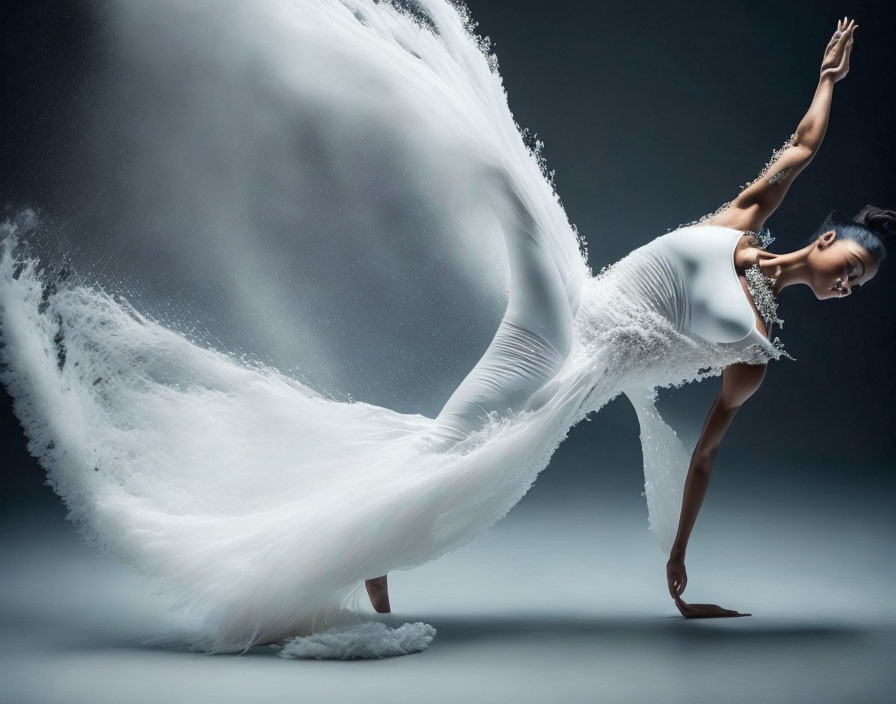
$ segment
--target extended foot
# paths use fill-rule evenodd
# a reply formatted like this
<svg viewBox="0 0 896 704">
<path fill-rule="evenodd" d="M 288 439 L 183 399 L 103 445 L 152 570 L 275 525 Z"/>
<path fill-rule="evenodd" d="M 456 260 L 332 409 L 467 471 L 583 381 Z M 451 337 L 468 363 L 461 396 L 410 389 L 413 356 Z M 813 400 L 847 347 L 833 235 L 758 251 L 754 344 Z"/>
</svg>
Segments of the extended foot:
<svg viewBox="0 0 896 704">
<path fill-rule="evenodd" d="M 380 577 L 365 580 L 366 589 L 372 605 L 377 613 L 391 613 L 388 593 L 387 574 Z"/>
</svg>

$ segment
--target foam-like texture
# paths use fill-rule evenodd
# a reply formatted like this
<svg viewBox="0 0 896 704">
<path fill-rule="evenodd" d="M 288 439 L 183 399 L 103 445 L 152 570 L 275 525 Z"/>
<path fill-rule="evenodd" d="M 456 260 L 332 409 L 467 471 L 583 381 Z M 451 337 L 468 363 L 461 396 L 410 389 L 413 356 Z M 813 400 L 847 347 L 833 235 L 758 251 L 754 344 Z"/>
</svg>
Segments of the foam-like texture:
<svg viewBox="0 0 896 704">
<path fill-rule="evenodd" d="M 435 636 L 437 630 L 430 625 L 419 622 L 405 624 L 397 628 L 391 628 L 379 622 L 370 622 L 359 625 L 331 629 L 308 636 L 295 637 L 284 644 L 279 653 L 280 657 L 291 659 L 371 659 L 405 655 L 420 652 L 427 649 Z"/>
</svg>

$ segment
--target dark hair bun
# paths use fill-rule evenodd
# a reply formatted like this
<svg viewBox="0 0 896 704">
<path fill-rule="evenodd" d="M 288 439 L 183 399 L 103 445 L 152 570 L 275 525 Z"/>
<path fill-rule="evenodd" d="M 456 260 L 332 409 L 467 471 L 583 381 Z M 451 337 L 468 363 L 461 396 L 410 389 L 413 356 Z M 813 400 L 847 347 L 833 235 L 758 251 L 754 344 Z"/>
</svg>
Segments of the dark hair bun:
<svg viewBox="0 0 896 704">
<path fill-rule="evenodd" d="M 896 239 L 896 211 L 879 208 L 871 205 L 867 205 L 853 218 L 853 222 L 862 226 L 875 233 L 884 242 L 889 244 Z"/>
</svg>

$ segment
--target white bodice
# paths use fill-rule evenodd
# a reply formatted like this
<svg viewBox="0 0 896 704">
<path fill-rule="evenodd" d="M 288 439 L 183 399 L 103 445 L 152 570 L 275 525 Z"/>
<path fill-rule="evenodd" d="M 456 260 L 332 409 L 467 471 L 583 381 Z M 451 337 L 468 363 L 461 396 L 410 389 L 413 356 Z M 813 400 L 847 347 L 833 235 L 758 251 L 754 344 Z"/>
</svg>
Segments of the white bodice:
<svg viewBox="0 0 896 704">
<path fill-rule="evenodd" d="M 640 263 L 637 290 L 640 299 L 666 317 L 679 331 L 726 348 L 743 349 L 756 343 L 765 350 L 774 347 L 757 326 L 755 312 L 737 274 L 734 261 L 735 249 L 744 232 L 726 227 L 699 225 L 680 228 L 659 237 L 632 252 L 630 259 Z"/>
</svg>

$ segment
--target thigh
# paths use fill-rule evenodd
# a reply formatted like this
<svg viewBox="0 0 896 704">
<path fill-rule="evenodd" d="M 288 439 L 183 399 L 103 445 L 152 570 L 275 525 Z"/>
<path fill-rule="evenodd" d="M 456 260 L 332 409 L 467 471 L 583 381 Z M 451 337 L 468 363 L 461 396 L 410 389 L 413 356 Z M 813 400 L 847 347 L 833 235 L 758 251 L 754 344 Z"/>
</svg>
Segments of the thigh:
<svg viewBox="0 0 896 704">
<path fill-rule="evenodd" d="M 482 427 L 490 414 L 505 415 L 523 410 L 532 396 L 557 374 L 572 347 L 573 319 L 568 292 L 538 222 L 507 181 L 501 181 L 505 188 L 506 201 L 514 211 L 501 220 L 505 223 L 504 235 L 510 272 L 510 290 L 506 312 L 490 345 L 480 360 L 454 392 L 428 431 L 444 446 L 461 440 Z"/>
<path fill-rule="evenodd" d="M 571 347 L 573 318 L 569 293 L 539 223 L 518 197 L 513 197 L 511 201 L 515 210 L 504 233 L 510 273 L 510 288 L 508 304 L 504 319 L 532 333 L 565 356 Z"/>
<path fill-rule="evenodd" d="M 531 397 L 555 375 L 565 361 L 566 355 L 541 337 L 504 318 L 494 338 L 483 356 L 454 392 L 429 429 L 428 434 L 445 446 L 463 439 L 484 426 L 490 414 L 501 416 L 523 410 Z"/>
</svg>

